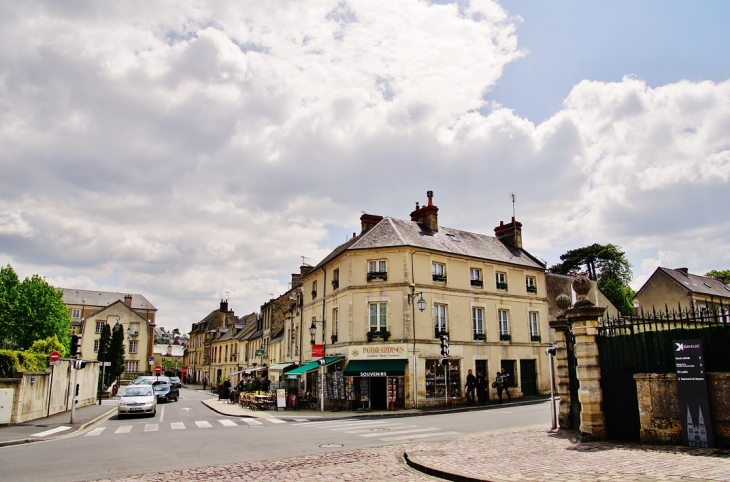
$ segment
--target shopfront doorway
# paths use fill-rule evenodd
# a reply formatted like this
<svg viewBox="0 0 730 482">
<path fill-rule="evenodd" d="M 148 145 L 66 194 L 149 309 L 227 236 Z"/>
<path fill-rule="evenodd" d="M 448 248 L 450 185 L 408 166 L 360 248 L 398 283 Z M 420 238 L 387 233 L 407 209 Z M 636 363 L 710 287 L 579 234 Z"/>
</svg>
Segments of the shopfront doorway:
<svg viewBox="0 0 730 482">
<path fill-rule="evenodd" d="M 387 409 L 387 392 L 386 377 L 374 377 L 369 379 L 370 380 L 371 402 L 371 408 L 374 410 L 383 410 Z"/>
</svg>

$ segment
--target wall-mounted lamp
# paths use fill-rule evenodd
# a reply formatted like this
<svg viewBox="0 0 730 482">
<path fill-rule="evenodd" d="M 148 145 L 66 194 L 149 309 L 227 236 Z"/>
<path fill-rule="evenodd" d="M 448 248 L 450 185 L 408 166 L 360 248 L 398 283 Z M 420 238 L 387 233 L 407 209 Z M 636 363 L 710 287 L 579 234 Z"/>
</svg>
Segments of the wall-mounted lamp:
<svg viewBox="0 0 730 482">
<path fill-rule="evenodd" d="M 426 302 L 422 295 L 424 294 L 421 292 L 414 292 L 410 294 L 408 294 L 408 304 L 412 304 L 413 300 L 417 297 L 421 297 L 417 300 L 416 304 L 417 308 L 422 312 L 426 309 Z"/>
<path fill-rule="evenodd" d="M 313 346 L 315 344 L 315 340 L 314 340 L 316 333 L 316 323 L 322 323 L 323 325 L 323 331 L 324 329 L 324 321 L 313 320 L 309 328 L 310 338 L 311 338 L 310 342 Z"/>
</svg>

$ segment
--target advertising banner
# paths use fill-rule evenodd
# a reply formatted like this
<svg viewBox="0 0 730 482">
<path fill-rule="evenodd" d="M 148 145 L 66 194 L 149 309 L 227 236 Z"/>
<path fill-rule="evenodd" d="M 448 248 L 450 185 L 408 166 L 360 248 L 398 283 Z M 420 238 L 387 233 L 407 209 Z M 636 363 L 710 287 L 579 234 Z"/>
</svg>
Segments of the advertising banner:
<svg viewBox="0 0 730 482">
<path fill-rule="evenodd" d="M 312 358 L 314 359 L 319 358 L 323 358 L 325 355 L 325 349 L 324 345 L 320 344 L 314 344 L 311 346 L 312 354 Z"/>
<path fill-rule="evenodd" d="M 705 366 L 703 356 L 702 343 L 700 339 L 691 340 L 674 340 L 675 348 L 675 359 L 677 379 L 677 385 L 682 429 L 683 445 L 690 447 L 712 448 L 714 445 L 709 405 Z"/>
</svg>

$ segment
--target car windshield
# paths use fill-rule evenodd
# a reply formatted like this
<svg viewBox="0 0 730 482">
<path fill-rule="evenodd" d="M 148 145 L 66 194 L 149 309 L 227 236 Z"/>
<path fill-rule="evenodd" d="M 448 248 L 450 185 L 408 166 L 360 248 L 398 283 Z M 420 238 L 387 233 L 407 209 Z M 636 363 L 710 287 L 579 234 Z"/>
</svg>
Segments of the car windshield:
<svg viewBox="0 0 730 482">
<path fill-rule="evenodd" d="M 170 386 L 161 384 L 159 385 L 154 386 L 154 390 L 163 392 L 165 391 L 169 391 L 169 387 Z"/>
<path fill-rule="evenodd" d="M 152 384 L 152 380 L 146 379 L 139 382 L 138 385 L 150 385 Z"/>
<path fill-rule="evenodd" d="M 147 396 L 151 396 L 152 392 L 149 388 L 141 387 L 133 387 L 135 388 L 129 387 L 123 392 L 122 397 L 130 397 Z"/>
</svg>

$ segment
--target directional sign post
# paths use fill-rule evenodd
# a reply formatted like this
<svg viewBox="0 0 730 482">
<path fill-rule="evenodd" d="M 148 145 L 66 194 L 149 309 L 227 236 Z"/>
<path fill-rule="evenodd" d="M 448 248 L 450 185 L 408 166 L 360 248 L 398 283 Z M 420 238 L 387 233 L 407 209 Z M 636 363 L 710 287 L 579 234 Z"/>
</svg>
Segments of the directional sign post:
<svg viewBox="0 0 730 482">
<path fill-rule="evenodd" d="M 155 374 L 159 377 L 160 374 L 162 370 L 162 367 L 160 365 L 156 365 L 154 369 Z"/>
<path fill-rule="evenodd" d="M 714 447 L 713 435 L 708 396 L 706 376 L 702 346 L 702 342 L 699 338 L 689 340 L 674 340 L 675 349 L 674 351 L 677 377 L 677 385 L 684 446 L 702 448 Z"/>
</svg>

